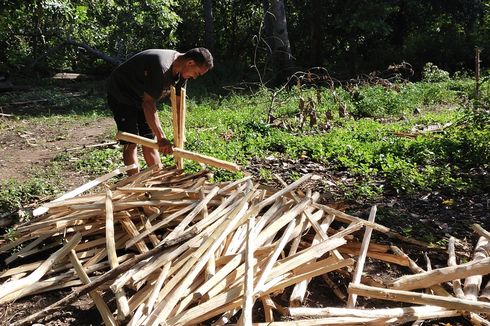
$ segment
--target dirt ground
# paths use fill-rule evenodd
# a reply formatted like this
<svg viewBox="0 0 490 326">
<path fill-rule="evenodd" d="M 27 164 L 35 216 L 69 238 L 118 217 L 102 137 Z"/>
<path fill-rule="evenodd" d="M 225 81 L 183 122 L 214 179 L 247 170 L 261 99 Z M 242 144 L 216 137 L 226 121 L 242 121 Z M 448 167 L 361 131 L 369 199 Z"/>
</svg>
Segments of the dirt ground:
<svg viewBox="0 0 490 326">
<path fill-rule="evenodd" d="M 400 234 L 443 247 L 449 236 L 457 237 L 457 251 L 469 260 L 471 251 L 477 239 L 470 229 L 471 223 L 478 223 L 490 230 L 490 196 L 486 193 L 474 194 L 466 196 L 454 196 L 442 195 L 436 192 L 430 192 L 416 197 L 406 197 L 393 194 L 380 199 L 378 203 L 378 222 L 388 226 Z M 8 116 L 0 116 L 7 124 L 7 128 L 0 133 L 0 181 L 12 178 L 23 180 L 28 179 L 33 169 L 41 170 L 58 154 L 75 147 L 112 141 L 106 132 L 114 125 L 112 118 L 102 118 L 93 122 L 82 124 L 74 121 L 55 126 L 31 125 L 24 119 L 14 119 Z M 315 190 L 322 192 L 322 201 L 326 203 L 334 203 L 340 195 L 337 185 L 345 180 L 345 175 L 328 169 L 314 162 L 270 159 L 252 161 L 247 170 L 256 176 L 259 182 L 258 167 L 269 169 L 285 178 L 293 172 L 302 174 L 311 172 L 322 176 L 322 181 Z M 99 325 L 102 321 L 87 295 L 80 300 L 42 321 L 42 325 Z M 0 325 L 8 325 L 9 321 L 18 320 L 30 313 L 39 310 L 69 293 L 71 289 L 66 289 L 23 299 L 0 308 Z M 412 245 L 396 239 L 375 235 L 375 241 L 382 243 L 395 244 L 403 248 L 416 261 L 425 268 L 422 252 L 427 252 L 434 268 L 446 266 L 447 254 L 441 249 L 430 249 Z M 311 286 L 306 305 L 315 306 L 330 305 L 340 305 L 327 286 L 320 281 L 315 281 Z M 338 203 L 351 214 L 366 218 L 373 203 L 359 201 Z M 88 177 L 68 170 L 63 172 L 67 190 L 80 184 Z M 423 323 L 423 325 L 471 325 L 462 318 Z M 373 275 L 387 273 L 385 266 L 373 264 L 374 268 Z M 23 112 L 3 110 L 3 113 L 17 115 Z M 387 272 L 398 273 L 396 268 Z M 409 273 L 408 269 L 399 271 Z M 360 300 L 361 305 L 366 301 Z"/>
</svg>

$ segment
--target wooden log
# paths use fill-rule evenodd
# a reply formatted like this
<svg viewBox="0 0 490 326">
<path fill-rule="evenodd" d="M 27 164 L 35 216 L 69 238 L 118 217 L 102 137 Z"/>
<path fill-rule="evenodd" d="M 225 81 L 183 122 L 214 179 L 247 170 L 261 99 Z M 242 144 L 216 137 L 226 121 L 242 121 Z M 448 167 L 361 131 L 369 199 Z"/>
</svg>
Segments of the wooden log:
<svg viewBox="0 0 490 326">
<path fill-rule="evenodd" d="M 456 298 L 452 297 L 440 296 L 422 293 L 399 290 L 386 289 L 367 286 L 360 284 L 356 285 L 351 283 L 349 286 L 348 292 L 368 297 L 393 301 L 414 303 L 426 305 L 434 305 L 450 309 L 467 311 L 479 313 L 490 313 L 490 303 L 476 302 L 469 300 Z"/>
<path fill-rule="evenodd" d="M 117 321 L 114 318 L 111 312 L 103 299 L 96 290 L 92 290 L 89 294 L 96 306 L 104 322 L 104 324 L 108 326 L 113 325 L 118 325 Z M 70 251 L 70 260 L 77 274 L 81 280 L 83 284 L 89 284 L 91 281 L 87 274 L 83 268 L 74 250 Z"/>
<path fill-rule="evenodd" d="M 361 278 L 368 249 L 370 242 L 372 232 L 372 228 L 368 226 L 366 227 L 362 243 L 358 260 L 356 266 L 352 282 L 354 284 L 359 284 Z M 356 304 L 357 299 L 357 295 L 353 294 L 349 294 L 347 308 L 354 308 Z M 368 221 L 373 224 L 375 219 L 377 209 L 377 205 L 373 205 L 371 209 Z"/>
<path fill-rule="evenodd" d="M 239 171 L 242 169 L 234 163 L 229 162 L 208 156 L 196 153 L 191 152 L 186 150 L 174 147 L 173 152 L 174 157 L 179 158 L 192 160 L 212 166 L 225 169 L 231 171 Z M 158 145 L 156 141 L 146 138 L 132 134 L 124 132 L 118 132 L 116 136 L 117 139 L 132 142 L 149 148 L 158 149 Z"/>
<path fill-rule="evenodd" d="M 80 233 L 76 233 L 64 246 L 54 253 L 45 261 L 34 271 L 28 276 L 21 279 L 5 283 L 0 286 L 0 299 L 1 299 L 8 295 L 18 292 L 19 296 L 24 290 L 28 290 L 28 287 L 33 284 L 40 280 L 53 265 L 67 255 L 80 241 L 82 237 Z"/>
<path fill-rule="evenodd" d="M 114 236 L 113 206 L 112 199 L 112 193 L 110 189 L 107 189 L 106 194 L 105 206 L 106 214 L 106 235 L 105 239 L 108 259 L 111 267 L 113 269 L 117 268 L 119 265 L 117 258 Z M 116 299 L 118 308 L 118 312 L 117 319 L 120 321 L 124 321 L 128 317 L 130 313 L 127 299 L 125 295 L 124 290 L 120 290 L 115 292 Z"/>
<path fill-rule="evenodd" d="M 474 275 L 484 275 L 490 273 L 490 257 L 481 260 L 467 263 L 452 267 L 441 268 L 428 272 L 412 275 L 403 276 L 388 285 L 394 289 L 410 290 L 420 288 L 425 288 L 445 282 L 468 277 Z"/>
<path fill-rule="evenodd" d="M 45 316 L 60 306 L 69 304 L 77 300 L 79 296 L 86 294 L 97 288 L 101 285 L 114 279 L 119 275 L 130 269 L 134 265 L 150 257 L 157 256 L 167 249 L 187 240 L 196 234 L 192 232 L 190 232 L 181 238 L 164 244 L 145 253 L 134 257 L 134 258 L 123 263 L 116 268 L 111 270 L 104 274 L 92 280 L 92 282 L 81 287 L 73 290 L 70 294 L 40 311 L 32 314 L 22 320 L 12 323 L 11 326 L 30 325 L 31 322 L 39 319 Z"/>
<path fill-rule="evenodd" d="M 122 216 L 119 220 L 120 223 L 130 238 L 133 238 L 139 235 L 138 229 L 131 219 L 130 218 L 126 216 Z M 149 251 L 149 249 L 144 241 L 139 241 L 135 243 L 135 245 L 136 249 L 141 253 L 143 253 Z"/>
<path fill-rule="evenodd" d="M 448 266 L 452 267 L 457 266 L 455 250 L 455 238 L 451 236 L 448 243 L 448 263 L 447 261 Z M 452 282 L 453 291 L 457 298 L 464 298 L 464 293 L 462 289 L 461 280 L 459 279 L 454 279 Z"/>
<path fill-rule="evenodd" d="M 253 228 L 255 224 L 255 217 L 250 217 L 247 223 L 246 247 L 245 256 L 246 256 L 245 263 L 245 275 L 244 294 L 243 301 L 244 301 L 241 318 L 241 326 L 249 326 L 253 323 L 252 316 L 252 309 L 255 301 L 253 297 L 254 291 L 254 243 L 255 237 Z"/>
<path fill-rule="evenodd" d="M 53 202 L 61 201 L 67 199 L 72 198 L 108 180 L 113 177 L 123 173 L 129 170 L 136 168 L 137 167 L 135 164 L 121 168 L 115 169 L 115 170 L 85 184 L 71 191 L 66 193 L 52 201 Z M 40 206 L 33 211 L 33 216 L 36 217 L 41 215 L 47 212 L 49 209 L 43 206 Z"/>
<path fill-rule="evenodd" d="M 464 287 L 463 289 L 464 293 L 464 297 L 467 299 L 476 301 L 477 300 L 482 281 L 482 275 L 473 275 L 466 278 L 464 282 Z M 489 241 L 485 237 L 481 236 L 478 241 L 475 248 L 472 261 L 474 262 L 479 261 L 489 256 L 488 252 L 490 249 Z"/>
</svg>

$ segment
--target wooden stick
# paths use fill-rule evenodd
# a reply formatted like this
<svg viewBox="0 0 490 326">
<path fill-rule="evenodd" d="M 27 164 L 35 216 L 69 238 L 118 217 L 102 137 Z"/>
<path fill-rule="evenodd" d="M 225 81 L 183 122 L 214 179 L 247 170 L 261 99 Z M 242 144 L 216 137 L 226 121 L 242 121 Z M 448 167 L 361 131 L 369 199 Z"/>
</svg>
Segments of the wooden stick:
<svg viewBox="0 0 490 326">
<path fill-rule="evenodd" d="M 374 230 L 376 230 L 383 233 L 387 233 L 391 230 L 390 229 L 382 225 L 375 223 L 370 223 L 370 222 L 360 218 L 353 216 L 347 214 L 343 212 L 330 207 L 325 205 L 317 204 L 319 203 L 314 203 L 313 205 L 318 208 L 323 210 L 330 214 L 332 214 L 336 216 L 338 221 L 339 220 L 345 221 L 349 223 L 356 222 L 356 223 L 360 222 L 367 226 L 371 227 Z"/>
<path fill-rule="evenodd" d="M 34 271 L 28 276 L 24 278 L 17 280 L 5 283 L 0 286 L 0 299 L 6 296 L 14 293 L 19 291 L 19 296 L 22 291 L 30 286 L 40 280 L 53 265 L 67 255 L 80 241 L 82 237 L 80 233 L 76 233 L 64 246 L 54 253 L 45 261 Z"/>
<path fill-rule="evenodd" d="M 455 251 L 455 238 L 451 236 L 448 243 L 448 266 L 452 267 L 457 266 Z M 460 279 L 455 279 L 452 281 L 453 291 L 457 298 L 464 298 L 464 292 L 463 292 Z"/>
<path fill-rule="evenodd" d="M 398 290 L 386 289 L 372 287 L 360 284 L 356 285 L 351 283 L 349 286 L 348 292 L 357 294 L 363 296 L 393 301 L 397 301 L 429 305 L 434 305 L 451 309 L 485 313 L 490 312 L 490 303 L 476 302 L 469 300 L 451 297 L 439 296 L 422 293 Z"/>
<path fill-rule="evenodd" d="M 304 213 L 315 230 L 320 237 L 324 240 L 328 239 L 328 237 L 324 230 L 321 228 L 317 221 L 313 219 L 311 212 L 309 210 L 305 210 Z M 287 186 L 286 182 L 277 174 L 273 174 L 283 186 Z M 296 203 L 299 203 L 301 200 L 292 190 L 291 194 Z"/>
<path fill-rule="evenodd" d="M 115 170 L 85 184 L 69 192 L 68 192 L 52 201 L 52 202 L 56 202 L 75 197 L 76 196 L 108 180 L 113 177 L 123 173 L 129 170 L 136 168 L 137 166 L 135 164 L 116 169 Z M 33 211 L 33 216 L 36 217 L 41 215 L 47 212 L 49 209 L 43 206 L 40 206 Z"/>
<path fill-rule="evenodd" d="M 385 253 L 374 251 L 370 251 L 370 247 L 367 253 L 366 252 L 367 257 L 368 257 L 382 261 L 408 267 L 410 264 L 408 256 L 402 256 Z M 337 249 L 340 253 L 352 255 L 359 256 L 360 252 L 360 249 L 355 249 L 348 247 L 343 246 Z"/>
<path fill-rule="evenodd" d="M 321 308 L 299 307 L 291 307 L 288 309 L 291 317 L 366 317 L 389 318 L 406 317 L 411 316 L 417 319 L 423 319 L 426 314 L 435 314 L 448 311 L 446 308 L 435 306 L 411 306 L 413 307 L 374 309 L 359 309 L 343 308 L 331 307 Z"/>
<path fill-rule="evenodd" d="M 196 153 L 191 152 L 186 150 L 174 147 L 173 150 L 174 157 L 192 160 L 202 163 L 231 171 L 239 171 L 242 169 L 234 163 L 229 162 L 221 160 L 208 156 Z M 158 149 L 158 145 L 156 141 L 136 135 L 124 132 L 118 132 L 116 136 L 117 139 L 131 142 L 147 147 L 151 148 Z"/>
<path fill-rule="evenodd" d="M 156 303 L 159 293 L 164 282 L 167 277 L 168 277 L 171 265 L 170 261 L 164 265 L 154 286 L 153 287 L 152 291 L 146 305 L 146 310 L 145 314 L 150 314 L 153 309 L 155 303 Z"/>
<path fill-rule="evenodd" d="M 391 246 L 391 250 L 397 255 L 404 257 L 408 260 L 409 264 L 408 266 L 412 272 L 417 273 L 425 273 L 426 271 L 416 264 L 417 263 L 410 258 L 399 248 L 395 246 Z M 445 296 L 451 296 L 441 285 L 437 284 L 429 286 L 431 289 L 435 294 Z"/>
<path fill-rule="evenodd" d="M 34 248 L 42 242 L 48 238 L 51 237 L 51 234 L 45 234 L 47 235 L 42 235 L 24 247 L 20 250 L 14 253 L 9 257 L 5 259 L 5 264 L 9 264 L 17 259 L 21 255 L 29 251 Z"/>
<path fill-rule="evenodd" d="M 371 237 L 372 231 L 371 227 L 367 226 L 364 235 L 362 243 L 358 260 L 354 274 L 352 282 L 354 284 L 359 284 L 361 278 L 368 249 Z M 356 304 L 357 299 L 357 295 L 353 294 L 349 294 L 347 308 L 354 308 Z M 368 221 L 373 224 L 375 219 L 377 209 L 377 205 L 373 205 L 371 209 Z"/>
<path fill-rule="evenodd" d="M 473 275 L 466 278 L 464 282 L 464 287 L 463 289 L 465 298 L 471 300 L 475 301 L 477 300 L 482 281 L 482 275 Z M 485 258 L 486 258 L 490 255 L 486 250 L 490 249 L 489 241 L 483 236 L 479 238 L 479 239 L 476 245 L 473 256 L 473 262 L 480 261 Z"/>
<path fill-rule="evenodd" d="M 311 280 L 305 280 L 295 285 L 292 292 L 290 296 L 289 303 L 290 306 L 300 306 L 303 302 L 305 298 L 308 285 Z M 333 216 L 329 215 L 321 225 L 320 223 L 320 227 L 325 234 L 330 225 L 333 220 Z M 315 245 L 322 241 L 322 236 L 318 233 L 316 233 L 312 242 L 312 245 Z M 293 241 L 292 247 L 298 243 L 302 236 L 297 236 Z M 340 259 L 344 259 L 340 255 L 336 249 L 331 252 L 338 258 L 337 253 L 340 257 Z M 291 248 L 290 255 L 294 254 L 298 250 L 294 248 Z M 324 211 L 320 210 L 316 213 L 323 215 Z M 294 253 L 291 251 L 294 249 Z M 298 240 L 297 242 L 294 240 Z M 314 218 L 314 216 L 311 217 Z"/>
<path fill-rule="evenodd" d="M 136 264 L 150 257 L 156 256 L 167 249 L 191 238 L 197 235 L 193 232 L 190 232 L 180 238 L 163 244 L 159 247 L 157 247 L 143 254 L 134 257 L 134 258 L 123 263 L 116 268 L 111 270 L 95 279 L 92 282 L 81 287 L 73 290 L 70 294 L 40 311 L 29 316 L 19 321 L 13 323 L 9 326 L 15 326 L 28 325 L 33 321 L 37 320 L 45 316 L 60 306 L 69 304 L 77 300 L 79 296 L 86 294 L 103 284 L 114 279 L 121 274 L 128 270 Z"/>
<path fill-rule="evenodd" d="M 185 121 L 186 101 L 185 88 L 181 88 L 180 101 L 179 105 L 174 108 L 177 110 L 177 120 L 176 124 L 177 128 L 177 137 L 174 142 L 176 147 L 180 149 L 184 149 L 185 135 Z M 182 157 L 175 157 L 177 167 L 182 169 L 184 166 L 184 161 Z"/>
<path fill-rule="evenodd" d="M 103 320 L 105 325 L 118 325 L 117 321 L 114 318 L 111 312 L 103 299 L 96 290 L 94 290 L 88 293 L 94 302 Z M 91 281 L 87 274 L 83 268 L 74 250 L 70 251 L 70 260 L 77 274 L 81 280 L 83 284 L 89 284 Z"/>
<path fill-rule="evenodd" d="M 489 242 L 490 240 L 490 232 L 489 232 L 484 229 L 478 224 L 472 224 L 472 229 L 480 236 L 481 236 L 485 237 Z"/>
<path fill-rule="evenodd" d="M 167 324 L 172 325 L 185 325 L 196 324 L 206 320 L 223 312 L 225 312 L 241 305 L 242 304 L 243 284 L 237 286 L 230 289 L 225 293 L 223 293 L 207 301 L 185 311 L 167 320 Z M 340 262 L 331 264 L 326 264 L 323 260 L 316 263 L 318 267 L 317 269 L 307 271 L 303 274 L 296 274 L 290 278 L 286 278 L 272 287 L 266 290 L 265 294 L 273 293 L 278 290 L 299 282 L 304 279 L 312 278 L 319 275 L 347 266 L 352 265 L 354 261 L 351 259 L 347 259 Z"/>
<path fill-rule="evenodd" d="M 106 242 L 107 254 L 111 269 L 116 269 L 119 265 L 117 258 L 114 236 L 113 206 L 112 201 L 112 193 L 110 189 L 107 189 L 106 194 L 105 204 L 106 216 Z M 116 299 L 118 308 L 118 312 L 117 319 L 120 321 L 124 321 L 128 317 L 130 313 L 127 299 L 125 295 L 124 290 L 120 290 L 115 292 Z"/>
<path fill-rule="evenodd" d="M 267 263 L 263 269 L 261 274 L 256 283 L 254 291 L 255 293 L 259 293 L 263 292 L 265 283 L 269 276 L 271 270 L 288 241 L 294 229 L 295 225 L 295 221 L 293 218 L 289 223 L 286 229 L 277 244 L 272 255 L 270 257 Z"/>
<path fill-rule="evenodd" d="M 233 229 L 237 223 L 245 214 L 248 207 L 248 198 L 246 197 L 242 202 L 242 204 L 236 208 L 227 221 L 218 227 L 206 241 L 197 251 L 182 270 L 187 274 L 178 286 L 165 301 L 157 306 L 146 322 L 147 325 L 155 325 L 160 322 L 166 320 L 175 304 L 177 303 L 181 296 L 206 263 L 210 256 Z M 178 279 L 175 275 L 173 279 Z M 251 193 L 249 197 L 253 194 Z"/>
<path fill-rule="evenodd" d="M 219 191 L 219 187 L 214 187 L 208 194 L 205 198 L 201 200 L 198 204 L 181 222 L 165 239 L 172 239 L 180 235 L 184 230 L 190 223 L 208 204 L 216 195 Z"/>
<path fill-rule="evenodd" d="M 341 302 L 346 302 L 347 298 L 347 295 L 343 292 L 341 290 L 337 284 L 326 274 L 323 274 L 322 277 L 325 282 L 330 288 L 337 297 Z M 290 309 L 292 308 L 294 307 L 290 307 Z"/>
<path fill-rule="evenodd" d="M 460 278 L 465 278 L 474 275 L 484 275 L 490 273 L 490 257 L 487 258 L 459 265 L 460 266 L 442 268 L 431 271 L 413 275 L 402 276 L 390 284 L 390 287 L 394 289 L 399 289 L 408 290 L 420 288 L 426 288 L 436 284 L 438 284 Z"/>
<path fill-rule="evenodd" d="M 253 296 L 254 292 L 254 238 L 255 238 L 253 229 L 255 224 L 255 219 L 256 218 L 252 217 L 248 219 L 247 227 L 246 246 L 245 274 L 244 295 L 243 299 L 244 303 L 242 312 L 241 323 L 242 326 L 249 326 L 253 323 L 252 316 L 252 309 L 254 304 L 254 300 Z"/>
</svg>

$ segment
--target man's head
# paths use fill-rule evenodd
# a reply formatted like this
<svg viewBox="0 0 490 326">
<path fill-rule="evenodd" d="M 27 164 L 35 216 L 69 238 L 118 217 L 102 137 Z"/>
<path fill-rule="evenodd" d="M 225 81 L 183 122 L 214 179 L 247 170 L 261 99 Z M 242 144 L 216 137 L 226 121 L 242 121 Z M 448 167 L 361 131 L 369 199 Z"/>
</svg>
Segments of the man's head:
<svg viewBox="0 0 490 326">
<path fill-rule="evenodd" d="M 182 64 L 180 71 L 183 78 L 188 79 L 194 79 L 204 74 L 214 66 L 213 62 L 213 58 L 211 54 L 207 49 L 203 48 L 193 48 L 185 53 L 181 56 L 179 58 Z"/>
</svg>

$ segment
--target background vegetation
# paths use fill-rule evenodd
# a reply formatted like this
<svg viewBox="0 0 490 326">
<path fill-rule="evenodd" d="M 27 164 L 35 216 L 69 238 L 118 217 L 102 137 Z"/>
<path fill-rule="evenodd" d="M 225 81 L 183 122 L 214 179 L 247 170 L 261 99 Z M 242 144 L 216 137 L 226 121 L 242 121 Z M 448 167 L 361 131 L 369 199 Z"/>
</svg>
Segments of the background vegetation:
<svg viewBox="0 0 490 326">
<path fill-rule="evenodd" d="M 272 43 L 277 37 L 273 27 L 279 22 L 277 5 L 284 5 L 285 23 L 292 71 L 315 67 L 325 67 L 331 75 L 342 78 L 384 69 L 394 63 L 409 62 L 419 78 L 424 64 L 430 62 L 451 73 L 474 68 L 474 47 L 483 48 L 482 62 L 490 62 L 490 0 L 448 0 L 444 1 L 384 0 L 281 1 L 275 0 L 252 1 L 208 0 L 84 0 L 31 0 L 23 1 L 5 0 L 0 7 L 0 60 L 10 68 L 24 68 L 46 74 L 53 71 L 108 72 L 113 67 L 91 50 L 97 50 L 113 59 L 112 64 L 125 59 L 132 54 L 147 48 L 173 48 L 183 51 L 196 46 L 208 46 L 216 56 L 217 70 L 240 81 L 246 78 L 257 78 L 254 64 L 264 73 L 279 74 L 281 68 L 272 64 L 274 51 L 282 49 Z M 222 81 L 224 76 L 218 74 L 216 80 Z"/>
</svg>

